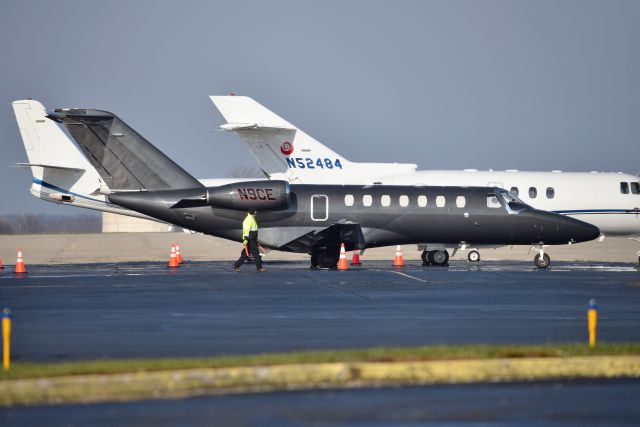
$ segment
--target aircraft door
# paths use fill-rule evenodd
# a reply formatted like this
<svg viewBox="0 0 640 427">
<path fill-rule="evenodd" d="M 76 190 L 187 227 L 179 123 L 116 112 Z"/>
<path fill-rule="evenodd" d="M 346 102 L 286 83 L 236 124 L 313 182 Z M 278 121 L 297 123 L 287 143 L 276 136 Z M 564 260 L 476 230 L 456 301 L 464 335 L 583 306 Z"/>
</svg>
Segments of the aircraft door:
<svg viewBox="0 0 640 427">
<path fill-rule="evenodd" d="M 328 197 L 325 195 L 312 195 L 311 198 L 311 210 L 310 208 L 311 216 L 312 221 L 326 221 L 328 218 L 328 212 L 329 206 Z"/>
</svg>

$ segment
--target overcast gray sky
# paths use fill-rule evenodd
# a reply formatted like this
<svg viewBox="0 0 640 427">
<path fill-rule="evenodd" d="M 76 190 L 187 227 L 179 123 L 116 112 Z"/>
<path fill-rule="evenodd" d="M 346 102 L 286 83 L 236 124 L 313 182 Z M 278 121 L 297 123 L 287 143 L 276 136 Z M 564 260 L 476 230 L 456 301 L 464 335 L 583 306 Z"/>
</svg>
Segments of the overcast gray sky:
<svg viewBox="0 0 640 427">
<path fill-rule="evenodd" d="M 10 101 L 32 96 L 48 107 L 91 107 L 115 112 L 196 177 L 225 177 L 233 165 L 255 165 L 246 150 L 232 134 L 214 131 L 223 121 L 207 95 L 235 93 L 252 97 L 351 160 L 417 162 L 421 169 L 482 169 L 639 171 L 640 111 L 640 2 L 636 1 L 234 1 L 15 1 L 4 1 L 0 10 L 0 214 L 31 212 L 74 214 L 82 211 L 36 200 L 27 192 L 32 179 L 29 171 L 9 167 L 26 159 Z"/>
</svg>

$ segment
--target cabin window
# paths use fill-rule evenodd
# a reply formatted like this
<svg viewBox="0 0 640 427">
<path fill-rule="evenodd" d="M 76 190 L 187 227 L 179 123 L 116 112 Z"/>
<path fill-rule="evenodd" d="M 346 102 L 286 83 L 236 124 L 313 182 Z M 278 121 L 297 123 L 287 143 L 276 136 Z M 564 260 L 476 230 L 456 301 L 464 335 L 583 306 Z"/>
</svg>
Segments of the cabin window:
<svg viewBox="0 0 640 427">
<path fill-rule="evenodd" d="M 620 182 L 620 192 L 623 194 L 629 194 L 629 184 L 626 182 Z"/>
<path fill-rule="evenodd" d="M 554 188 L 550 187 L 549 186 L 546 190 L 546 197 L 549 199 L 553 199 L 555 195 L 555 191 Z"/>
<path fill-rule="evenodd" d="M 634 194 L 640 194 L 640 183 L 638 182 L 631 182 L 630 186 L 631 188 L 631 193 Z"/>
<path fill-rule="evenodd" d="M 511 187 L 510 192 L 513 196 L 517 198 L 519 195 L 519 191 L 518 187 Z"/>
<path fill-rule="evenodd" d="M 441 208 L 445 206 L 446 202 L 445 196 L 441 195 L 440 195 L 436 197 L 436 206 Z"/>
<path fill-rule="evenodd" d="M 529 198 L 533 199 L 537 197 L 537 188 L 535 187 L 530 187 L 529 190 Z"/>
<path fill-rule="evenodd" d="M 354 205 L 354 196 L 351 194 L 346 194 L 344 200 L 345 205 L 350 207 Z"/>
<path fill-rule="evenodd" d="M 499 208 L 502 206 L 501 205 L 498 198 L 495 194 L 488 194 L 487 197 L 487 207 L 492 208 Z"/>
<path fill-rule="evenodd" d="M 417 201 L 419 207 L 426 207 L 427 205 L 427 196 L 423 195 L 419 195 Z"/>
<path fill-rule="evenodd" d="M 456 201 L 456 206 L 459 208 L 464 208 L 466 204 L 466 198 L 463 196 L 457 196 Z"/>
<path fill-rule="evenodd" d="M 362 201 L 363 199 L 363 205 L 366 207 L 370 207 L 372 204 L 372 196 L 370 195 L 364 195 Z"/>
<path fill-rule="evenodd" d="M 385 195 L 381 196 L 381 205 L 385 207 L 391 206 L 390 205 L 391 199 L 389 195 Z"/>
<path fill-rule="evenodd" d="M 409 197 L 406 195 L 401 195 L 399 198 L 399 203 L 401 207 L 407 207 L 409 203 Z"/>
</svg>

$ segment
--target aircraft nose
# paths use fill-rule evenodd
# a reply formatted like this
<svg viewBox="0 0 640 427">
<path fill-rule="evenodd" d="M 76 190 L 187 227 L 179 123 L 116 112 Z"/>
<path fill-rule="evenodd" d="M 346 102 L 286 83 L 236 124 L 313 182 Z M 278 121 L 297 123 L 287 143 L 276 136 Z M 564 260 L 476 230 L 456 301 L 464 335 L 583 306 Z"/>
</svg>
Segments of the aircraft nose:
<svg viewBox="0 0 640 427">
<path fill-rule="evenodd" d="M 565 217 L 565 224 L 563 228 L 567 232 L 569 237 L 569 241 L 575 242 L 575 243 L 588 241 L 596 239 L 600 236 L 600 232 L 599 228 L 591 224 L 573 218 Z"/>
</svg>

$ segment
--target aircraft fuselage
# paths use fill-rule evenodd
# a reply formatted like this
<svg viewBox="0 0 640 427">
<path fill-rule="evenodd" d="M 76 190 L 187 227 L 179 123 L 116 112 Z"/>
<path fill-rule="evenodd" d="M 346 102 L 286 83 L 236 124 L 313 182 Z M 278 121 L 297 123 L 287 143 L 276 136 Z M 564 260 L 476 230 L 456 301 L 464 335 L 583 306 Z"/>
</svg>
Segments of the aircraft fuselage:
<svg viewBox="0 0 640 427">
<path fill-rule="evenodd" d="M 310 252 L 317 241 L 313 236 L 334 225 L 359 225 L 367 247 L 373 247 L 434 241 L 456 244 L 469 241 L 485 244 L 561 244 L 591 240 L 599 236 L 599 231 L 596 227 L 574 219 L 543 211 L 536 210 L 527 205 L 505 199 L 505 191 L 497 188 L 471 187 L 360 186 L 312 185 L 290 185 L 290 200 L 286 208 L 262 211 L 257 203 L 260 243 L 266 247 L 295 252 Z M 206 189 L 202 187 L 193 189 L 113 193 L 109 197 L 111 202 L 173 224 L 192 230 L 237 241 L 241 241 L 241 223 L 246 215 L 246 210 L 221 208 L 210 206 L 171 208 L 184 199 L 198 199 Z"/>
</svg>

